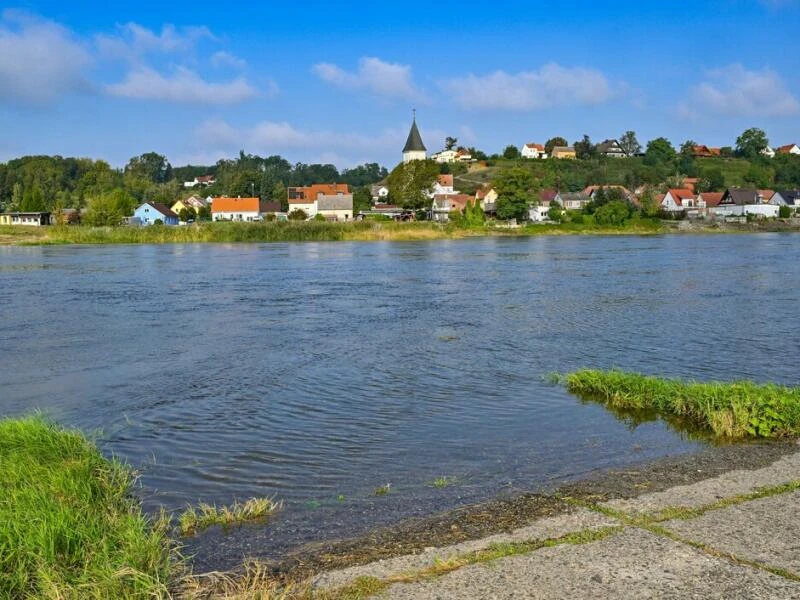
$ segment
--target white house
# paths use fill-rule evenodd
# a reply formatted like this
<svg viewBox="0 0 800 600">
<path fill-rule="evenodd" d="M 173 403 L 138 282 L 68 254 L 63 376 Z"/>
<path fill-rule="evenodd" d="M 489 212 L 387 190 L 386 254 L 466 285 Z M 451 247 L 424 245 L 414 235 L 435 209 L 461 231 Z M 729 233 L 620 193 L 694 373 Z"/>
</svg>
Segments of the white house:
<svg viewBox="0 0 800 600">
<path fill-rule="evenodd" d="M 741 216 L 752 215 L 764 217 L 777 217 L 779 213 L 779 206 L 775 204 L 770 204 L 765 201 L 762 193 L 754 189 L 738 189 L 730 188 L 724 193 L 719 205 L 709 210 L 716 216 Z"/>
<path fill-rule="evenodd" d="M 467 150 L 460 148 L 455 150 L 451 149 L 446 149 L 438 153 L 432 155 L 431 159 L 440 164 L 462 162 L 469 162 L 473 159 L 471 155 Z"/>
<path fill-rule="evenodd" d="M 622 148 L 617 140 L 613 139 L 607 140 L 597 144 L 596 148 L 599 154 L 603 156 L 609 157 L 622 158 L 627 157 L 627 153 Z"/>
<path fill-rule="evenodd" d="M 484 211 L 494 211 L 498 195 L 496 191 L 493 187 L 487 186 L 476 191 L 475 199 Z"/>
<path fill-rule="evenodd" d="M 215 176 L 211 175 L 206 176 L 202 176 L 196 177 L 191 181 L 184 182 L 184 187 L 189 188 L 197 186 L 205 186 L 212 185 L 216 183 Z"/>
<path fill-rule="evenodd" d="M 796 210 L 800 209 L 800 190 L 780 190 L 775 193 L 770 200 L 769 203 L 779 206 L 788 206 Z"/>
<path fill-rule="evenodd" d="M 696 200 L 692 191 L 688 189 L 669 189 L 660 204 L 662 210 L 669 212 L 681 212 L 696 207 Z"/>
<path fill-rule="evenodd" d="M 431 191 L 428 196 L 431 198 L 438 195 L 453 195 L 460 193 L 454 189 L 454 179 L 452 174 L 441 174 L 434 183 Z"/>
<path fill-rule="evenodd" d="M 581 192 L 563 192 L 558 195 L 564 209 L 569 210 L 582 210 L 591 199 L 589 196 Z"/>
<path fill-rule="evenodd" d="M 252 222 L 262 220 L 267 211 L 266 202 L 256 197 L 246 198 L 219 197 L 213 199 L 211 208 L 212 218 L 213 221 L 231 221 Z"/>
<path fill-rule="evenodd" d="M 371 195 L 373 202 L 377 203 L 381 203 L 385 202 L 388 197 L 389 193 L 389 188 L 385 185 L 377 184 L 371 186 Z"/>
<path fill-rule="evenodd" d="M 316 201 L 316 214 L 322 215 L 329 221 L 348 221 L 353 219 L 353 194 L 337 194 L 335 195 L 327 195 L 319 196 Z"/>
<path fill-rule="evenodd" d="M 463 211 L 466 207 L 467 203 L 474 201 L 472 196 L 456 194 L 456 195 L 451 194 L 449 195 L 438 195 L 434 196 L 431 210 L 432 216 L 432 220 L 440 222 L 445 222 L 449 221 L 451 211 Z"/>
<path fill-rule="evenodd" d="M 774 158 L 776 154 L 775 150 L 773 150 L 770 146 L 766 146 L 761 152 L 761 154 L 769 158 Z"/>
<path fill-rule="evenodd" d="M 544 145 L 535 143 L 526 143 L 523 147 L 521 153 L 522 158 L 537 159 L 543 159 L 547 158 L 547 153 L 546 153 Z"/>
<path fill-rule="evenodd" d="M 800 155 L 800 147 L 796 144 L 790 144 L 783 146 L 779 147 L 776 151 L 776 153 L 785 154 Z"/>
</svg>

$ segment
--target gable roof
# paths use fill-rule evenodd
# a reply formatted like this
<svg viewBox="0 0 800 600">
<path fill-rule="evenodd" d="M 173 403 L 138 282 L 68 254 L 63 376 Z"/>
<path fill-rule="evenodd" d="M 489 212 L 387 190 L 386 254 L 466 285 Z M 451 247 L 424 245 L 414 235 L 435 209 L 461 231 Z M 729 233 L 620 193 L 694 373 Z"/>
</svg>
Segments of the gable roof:
<svg viewBox="0 0 800 600">
<path fill-rule="evenodd" d="M 344 195 L 340 195 L 326 195 L 318 197 L 317 202 L 317 208 L 319 211 L 328 210 L 352 210 L 353 206 L 353 196 L 350 194 Z"/>
<path fill-rule="evenodd" d="M 414 119 L 406 143 L 403 149 L 403 153 L 417 151 L 426 152 L 427 150 L 423 142 L 417 126 L 415 118 Z"/>
<path fill-rule="evenodd" d="M 621 190 L 626 198 L 633 196 L 630 191 L 625 187 L 621 185 L 615 184 L 610 184 L 608 185 L 595 185 L 587 186 L 583 191 L 583 193 L 590 196 L 594 194 L 597 190 L 602 189 L 610 189 L 612 188 Z"/>
<path fill-rule="evenodd" d="M 551 189 L 545 189 L 540 192 L 540 200 L 543 204 L 547 204 L 555 200 L 558 195 L 558 191 Z"/>
<path fill-rule="evenodd" d="M 723 195 L 722 203 L 726 204 L 743 205 L 758 204 L 759 191 L 755 189 L 743 189 L 729 188 Z"/>
<path fill-rule="evenodd" d="M 151 202 L 145 202 L 144 204 L 148 205 L 154 208 L 158 212 L 164 216 L 174 218 L 179 218 L 177 214 L 173 212 L 170 208 L 165 205 L 161 203 Z"/>
<path fill-rule="evenodd" d="M 795 144 L 789 144 L 780 147 L 776 149 L 775 150 L 776 153 L 790 153 L 793 149 L 797 147 L 797 145 Z"/>
<path fill-rule="evenodd" d="M 574 201 L 589 202 L 589 196 L 582 192 L 563 192 L 559 194 L 563 202 L 576 202 Z"/>
<path fill-rule="evenodd" d="M 694 200 L 694 195 L 692 191 L 688 189 L 669 189 L 668 191 L 670 195 L 674 200 L 678 206 L 682 206 L 683 200 Z"/>
<path fill-rule="evenodd" d="M 440 174 L 437 179 L 440 186 L 447 187 L 453 187 L 453 174 Z"/>
<path fill-rule="evenodd" d="M 527 143 L 526 142 L 525 147 L 532 149 L 538 150 L 540 152 L 545 152 L 545 148 L 544 145 L 536 143 Z"/>
<path fill-rule="evenodd" d="M 617 140 L 615 139 L 608 139 L 596 145 L 597 150 L 601 153 L 605 153 L 611 151 L 615 153 L 619 152 L 624 153 Z"/>
<path fill-rule="evenodd" d="M 434 203 L 438 208 L 449 209 L 451 210 L 456 209 L 462 209 L 466 207 L 467 203 L 475 201 L 473 197 L 465 194 L 451 195 L 438 194 L 434 196 Z"/>
<path fill-rule="evenodd" d="M 772 199 L 775 193 L 775 191 L 770 189 L 759 189 L 758 192 L 762 197 L 765 202 L 767 202 Z"/>
<path fill-rule="evenodd" d="M 476 199 L 481 200 L 487 197 L 487 196 L 494 188 L 491 186 L 486 186 L 482 188 L 477 190 L 475 195 Z"/>
<path fill-rule="evenodd" d="M 698 195 L 698 200 L 701 196 L 707 207 L 714 207 L 719 205 L 724 193 L 720 192 L 704 192 Z"/>
<path fill-rule="evenodd" d="M 257 197 L 243 198 L 219 197 L 212 200 L 212 213 L 231 212 L 266 212 L 261 210 L 261 201 Z"/>
<path fill-rule="evenodd" d="M 314 202 L 320 194 L 324 196 L 330 195 L 349 194 L 350 192 L 348 184 L 335 184 L 314 184 L 303 187 L 289 187 L 287 191 L 289 203 L 309 204 Z"/>
</svg>

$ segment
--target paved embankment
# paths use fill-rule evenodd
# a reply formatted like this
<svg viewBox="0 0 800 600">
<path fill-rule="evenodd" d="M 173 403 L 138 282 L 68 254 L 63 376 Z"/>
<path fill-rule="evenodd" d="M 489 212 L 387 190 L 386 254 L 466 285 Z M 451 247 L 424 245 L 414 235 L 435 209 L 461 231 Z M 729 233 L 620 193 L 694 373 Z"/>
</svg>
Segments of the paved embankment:
<svg viewBox="0 0 800 600">
<path fill-rule="evenodd" d="M 596 501 L 585 495 L 562 498 L 570 510 L 508 533 L 443 548 L 429 548 L 417 554 L 392 558 L 371 564 L 325 573 L 311 580 L 317 590 L 338 590 L 353 585 L 374 591 L 379 598 L 747 598 L 800 598 L 800 453 L 792 453 L 763 468 L 730 471 L 706 480 L 632 498 Z"/>
</svg>

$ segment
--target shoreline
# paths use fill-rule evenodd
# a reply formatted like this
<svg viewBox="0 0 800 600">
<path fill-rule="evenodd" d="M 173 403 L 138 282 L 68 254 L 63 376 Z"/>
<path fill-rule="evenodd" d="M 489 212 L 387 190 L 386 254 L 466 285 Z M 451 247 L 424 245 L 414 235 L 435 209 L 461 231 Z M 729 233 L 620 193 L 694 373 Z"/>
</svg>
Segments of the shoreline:
<svg viewBox="0 0 800 600">
<path fill-rule="evenodd" d="M 175 227 L 157 226 L 133 228 L 127 227 L 51 226 L 40 227 L 0 226 L 0 246 L 94 245 L 168 244 L 223 243 L 270 243 L 316 241 L 337 241 L 356 242 L 383 241 L 408 242 L 465 239 L 478 237 L 609 236 L 697 235 L 800 232 L 800 223 L 784 221 L 755 222 L 744 224 L 717 224 L 670 221 L 663 222 L 643 219 L 630 221 L 620 226 L 608 226 L 565 224 L 540 224 L 515 227 L 490 227 L 460 228 L 453 225 L 428 222 L 405 223 L 371 222 L 325 223 L 312 222 L 290 223 L 211 223 Z"/>
<path fill-rule="evenodd" d="M 661 458 L 622 469 L 602 470 L 579 480 L 558 482 L 540 492 L 501 497 L 423 517 L 408 518 L 394 525 L 378 527 L 353 538 L 312 542 L 300 546 L 278 559 L 265 558 L 266 552 L 258 553 L 259 544 L 267 541 L 264 532 L 270 528 L 251 525 L 242 526 L 233 537 L 221 530 L 208 530 L 187 543 L 193 557 L 190 562 L 195 573 L 210 571 L 240 571 L 245 557 L 265 566 L 276 581 L 297 582 L 326 573 L 425 552 L 431 549 L 474 541 L 523 528 L 539 520 L 570 513 L 574 506 L 564 498 L 585 502 L 602 502 L 631 499 L 679 486 L 689 485 L 736 470 L 762 468 L 785 456 L 799 452 L 796 439 L 739 443 L 708 447 L 697 452 Z"/>
</svg>

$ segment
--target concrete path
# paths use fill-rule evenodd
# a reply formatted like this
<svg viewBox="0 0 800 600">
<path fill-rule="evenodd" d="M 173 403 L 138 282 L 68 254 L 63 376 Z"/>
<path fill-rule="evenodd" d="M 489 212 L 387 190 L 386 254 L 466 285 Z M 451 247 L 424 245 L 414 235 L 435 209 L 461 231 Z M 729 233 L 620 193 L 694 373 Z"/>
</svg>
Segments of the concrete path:
<svg viewBox="0 0 800 600">
<path fill-rule="evenodd" d="M 750 471 L 732 471 L 719 477 L 631 499 L 595 503 L 566 498 L 573 508 L 568 513 L 545 519 L 511 533 L 439 549 L 430 548 L 421 553 L 320 575 L 311 582 L 316 590 L 330 592 L 332 597 L 368 597 L 401 599 L 528 598 L 762 598 L 767 599 L 800 598 L 800 453 L 788 455 L 768 467 Z"/>
</svg>

